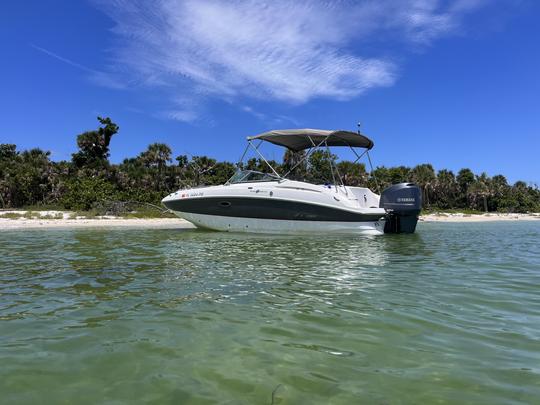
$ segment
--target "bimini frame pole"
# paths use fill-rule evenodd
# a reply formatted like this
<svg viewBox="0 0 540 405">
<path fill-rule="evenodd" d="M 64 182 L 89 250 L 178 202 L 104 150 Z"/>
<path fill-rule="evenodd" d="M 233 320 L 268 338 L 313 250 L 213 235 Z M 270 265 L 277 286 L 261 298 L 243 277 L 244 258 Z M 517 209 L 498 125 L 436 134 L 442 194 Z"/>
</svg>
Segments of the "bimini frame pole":
<svg viewBox="0 0 540 405">
<path fill-rule="evenodd" d="M 325 142 L 326 149 L 328 154 L 330 169 L 331 170 L 332 180 L 334 184 L 336 192 L 338 191 L 338 184 L 337 184 L 334 172 L 334 167 L 331 157 L 331 153 L 329 148 L 327 142 Z M 337 170 L 337 164 L 336 166 L 336 172 Z"/>
<path fill-rule="evenodd" d="M 327 135 L 320 143 L 316 145 L 313 141 L 311 137 L 308 137 L 314 146 L 309 150 L 307 154 L 284 175 L 283 178 L 285 178 L 297 167 L 303 162 L 318 148 L 324 143 L 327 141 L 328 137 Z"/>
<path fill-rule="evenodd" d="M 356 156 L 357 158 L 352 162 L 355 163 L 361 159 L 363 155 L 367 153 L 368 152 L 367 148 L 362 154 L 358 155 L 358 154 L 354 148 L 352 148 L 349 144 L 349 147 L 353 152 Z"/>
<path fill-rule="evenodd" d="M 243 162 L 245 156 L 248 150 L 250 145 L 249 146 L 249 141 L 248 144 L 247 144 L 245 149 L 240 159 L 237 163 L 237 167 L 240 168 L 240 166 Z"/>
<path fill-rule="evenodd" d="M 376 177 L 373 173 L 374 170 L 373 167 L 370 156 L 368 151 L 366 149 L 366 155 L 367 155 L 370 166 L 370 173 L 373 178 L 374 178 L 377 188 L 379 192 L 379 196 L 381 193 L 381 189 Z"/>
<path fill-rule="evenodd" d="M 344 180 L 340 172 L 339 173 L 338 163 L 336 163 L 335 166 L 336 173 L 337 177 L 341 184 L 339 185 L 344 188 L 343 189 L 346 195 L 348 196 L 348 193 L 346 185 L 344 184 Z M 336 192 L 338 190 L 337 186 L 336 188 Z"/>
<path fill-rule="evenodd" d="M 256 148 L 252 143 L 251 140 L 248 140 L 248 145 L 252 147 L 260 157 L 268 166 L 273 172 L 277 177 L 282 178 L 270 164 L 259 151 L 258 148 L 261 144 L 262 142 L 262 140 Z"/>
</svg>

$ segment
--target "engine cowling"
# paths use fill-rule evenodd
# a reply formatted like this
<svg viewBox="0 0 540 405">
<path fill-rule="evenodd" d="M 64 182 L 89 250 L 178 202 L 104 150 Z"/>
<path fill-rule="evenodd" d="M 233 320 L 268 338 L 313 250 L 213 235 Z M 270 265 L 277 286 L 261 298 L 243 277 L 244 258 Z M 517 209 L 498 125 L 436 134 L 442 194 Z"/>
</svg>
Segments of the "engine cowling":
<svg viewBox="0 0 540 405">
<path fill-rule="evenodd" d="M 420 189 L 417 185 L 410 183 L 399 183 L 386 188 L 381 195 L 379 206 L 387 211 L 384 233 L 414 233 L 422 206 L 422 194 Z"/>
</svg>

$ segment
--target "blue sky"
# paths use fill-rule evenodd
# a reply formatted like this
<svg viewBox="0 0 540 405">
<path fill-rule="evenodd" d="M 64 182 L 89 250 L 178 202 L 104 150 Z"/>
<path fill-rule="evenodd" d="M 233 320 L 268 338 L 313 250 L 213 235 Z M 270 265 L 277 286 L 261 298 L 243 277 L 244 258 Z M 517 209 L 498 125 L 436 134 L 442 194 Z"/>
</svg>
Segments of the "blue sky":
<svg viewBox="0 0 540 405">
<path fill-rule="evenodd" d="M 0 109 L 2 116 L 0 142 L 16 143 L 21 149 L 37 146 L 51 151 L 55 160 L 69 159 L 76 148 L 76 134 L 97 127 L 96 115 L 110 116 L 122 128 L 111 143 L 111 160 L 117 162 L 141 152 L 151 142 L 166 142 L 177 154 L 205 155 L 235 161 L 243 150 L 245 137 L 270 129 L 293 128 L 355 129 L 360 120 L 363 132 L 375 140 L 374 165 L 413 165 L 430 161 L 436 169 L 469 167 L 476 172 L 506 175 L 508 179 L 540 183 L 540 25 L 540 3 L 532 0 L 417 0 L 269 2 L 256 1 L 104 0 L 32 0 L 3 2 L 0 8 Z M 270 150 L 271 157 L 280 158 L 280 151 Z"/>
</svg>

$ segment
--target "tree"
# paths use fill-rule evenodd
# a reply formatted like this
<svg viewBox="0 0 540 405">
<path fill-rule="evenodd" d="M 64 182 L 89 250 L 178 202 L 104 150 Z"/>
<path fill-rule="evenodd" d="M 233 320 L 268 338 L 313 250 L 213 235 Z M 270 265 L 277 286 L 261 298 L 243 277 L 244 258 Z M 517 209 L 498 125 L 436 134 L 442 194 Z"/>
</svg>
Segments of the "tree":
<svg viewBox="0 0 540 405">
<path fill-rule="evenodd" d="M 474 183 L 475 179 L 475 175 L 471 170 L 467 168 L 462 168 L 458 173 L 456 179 L 459 189 L 458 205 L 462 207 L 468 206 L 468 194 L 469 196 L 468 190 L 470 186 Z"/>
<path fill-rule="evenodd" d="M 502 206 L 501 202 L 506 194 L 510 191 L 510 187 L 505 176 L 501 175 L 496 175 L 492 177 L 490 185 L 490 193 L 492 197 L 491 202 L 490 200 L 489 210 L 494 211 L 498 211 Z"/>
<path fill-rule="evenodd" d="M 87 166 L 94 168 L 106 166 L 108 162 L 109 152 L 109 145 L 113 135 L 117 133 L 120 128 L 109 118 L 96 117 L 101 125 L 97 130 L 85 132 L 77 136 L 77 144 L 80 150 L 72 155 L 72 160 L 75 166 L 79 168 Z"/>
<path fill-rule="evenodd" d="M 459 171 L 456 179 L 459 186 L 460 190 L 461 193 L 466 194 L 467 190 L 467 189 L 475 180 L 475 176 L 473 172 L 469 169 L 468 168 L 464 168 Z"/>
<path fill-rule="evenodd" d="M 368 174 L 366 171 L 365 164 L 361 163 L 354 163 L 350 161 L 342 161 L 337 164 L 337 170 L 339 174 L 342 178 L 344 184 L 348 186 L 354 186 L 359 187 L 367 185 L 368 178 Z"/>
<path fill-rule="evenodd" d="M 489 193 L 489 189 L 487 185 L 486 176 L 484 172 L 481 176 L 477 176 L 474 182 L 470 183 L 467 188 L 466 196 L 468 203 L 468 208 L 473 209 L 481 209 L 480 204 L 480 200 L 483 200 L 483 205 L 484 211 L 487 211 L 487 197 Z"/>
<path fill-rule="evenodd" d="M 304 150 L 296 152 L 286 148 L 283 158 L 283 162 L 281 166 L 282 175 L 286 175 L 288 173 L 288 177 L 295 180 L 301 180 L 305 179 L 307 172 L 307 165 L 306 154 Z"/>
<path fill-rule="evenodd" d="M 17 156 L 18 152 L 16 150 L 16 145 L 14 144 L 0 144 L 0 161 L 8 161 L 13 159 Z"/>
<path fill-rule="evenodd" d="M 245 169 L 250 170 L 257 171 L 265 173 L 274 173 L 270 166 L 275 170 L 279 171 L 280 166 L 275 160 L 269 160 L 267 164 L 263 159 L 252 158 L 247 161 L 245 165 Z"/>
<path fill-rule="evenodd" d="M 185 168 L 187 165 L 189 161 L 187 155 L 180 155 L 175 158 L 175 159 L 179 168 Z"/>
<path fill-rule="evenodd" d="M 171 157 L 172 153 L 171 148 L 167 145 L 163 143 L 154 143 L 149 145 L 146 151 L 140 154 L 140 158 L 146 167 L 156 167 L 161 170 L 167 163 L 172 161 Z"/>
<path fill-rule="evenodd" d="M 106 200 L 115 199 L 146 202 L 157 204 L 166 194 L 182 188 L 204 185 L 224 184 L 234 173 L 235 165 L 226 161 L 219 161 L 206 156 L 177 156 L 175 164 L 171 164 L 172 149 L 164 143 L 154 143 L 136 157 L 126 159 L 120 164 L 112 164 L 108 162 L 110 142 L 119 127 L 108 118 L 98 117 L 100 125 L 96 130 L 83 133 L 77 137 L 78 151 L 73 154 L 73 161 L 52 162 L 49 152 L 38 149 L 19 151 L 14 144 L 0 144 L 0 207 L 22 207 L 28 205 L 59 204 L 66 208 L 89 209 Z M 345 161 L 337 162 L 337 157 L 325 150 L 315 151 L 307 160 L 305 151 L 295 152 L 287 150 L 283 157 L 283 163 L 269 162 L 279 173 L 285 174 L 298 164 L 298 167 L 287 177 L 317 183 L 337 181 L 339 175 L 348 186 L 367 186 L 374 190 L 381 190 L 392 184 L 414 181 L 421 187 L 425 205 L 443 208 L 471 208 L 492 211 L 525 212 L 540 212 L 540 191 L 537 186 L 520 181 L 510 186 L 502 174 L 491 177 L 484 173 L 477 176 L 469 169 L 461 169 L 456 177 L 452 171 L 443 169 L 436 174 L 431 164 L 424 164 L 411 168 L 405 166 L 391 167 L 378 167 L 368 175 L 364 164 Z M 247 161 L 243 167 L 258 171 L 272 172 L 264 160 L 255 158 Z"/>
<path fill-rule="evenodd" d="M 336 175 L 333 168 L 337 160 L 337 156 L 325 150 L 317 150 L 312 152 L 308 159 L 308 174 L 307 172 L 308 181 L 315 183 L 329 183 L 334 184 Z"/>
<path fill-rule="evenodd" d="M 380 192 L 391 185 L 399 183 L 411 181 L 412 177 L 411 173 L 411 169 L 405 166 L 392 167 L 388 168 L 384 166 L 379 166 L 372 171 L 369 178 L 368 183 L 368 187 L 375 191 L 376 190 Z"/>
<path fill-rule="evenodd" d="M 453 208 L 455 205 L 458 192 L 458 185 L 454 173 L 449 170 L 443 169 L 438 172 L 434 188 L 434 195 L 433 197 L 435 205 L 440 208 Z"/>
<path fill-rule="evenodd" d="M 431 164 L 421 164 L 414 167 L 411 171 L 411 175 L 412 179 L 422 190 L 422 200 L 425 207 L 430 207 L 430 194 L 436 179 L 435 172 Z"/>
<path fill-rule="evenodd" d="M 508 195 L 508 197 L 510 204 L 507 204 L 513 211 L 518 212 L 534 212 L 540 209 L 540 194 L 537 188 L 529 186 L 523 181 L 517 181 L 512 187 L 511 191 Z"/>
<path fill-rule="evenodd" d="M 212 175 L 211 171 L 217 162 L 215 159 L 210 158 L 206 156 L 193 156 L 188 164 L 187 169 L 187 176 L 192 182 L 193 186 L 205 185 L 209 185 L 209 180 Z"/>
<path fill-rule="evenodd" d="M 89 210 L 95 207 L 96 204 L 104 201 L 117 199 L 117 191 L 113 184 L 99 177 L 85 177 L 81 178 L 75 178 L 67 181 L 65 193 L 63 194 L 62 201 L 63 206 L 69 209 L 80 210 Z"/>
<path fill-rule="evenodd" d="M 25 205 L 40 204 L 50 200 L 54 174 L 50 160 L 50 152 L 36 148 L 19 153 L 16 149 L 16 145 L 5 145 L 0 145 L 0 192 L 2 205 L 10 207 L 20 207 Z"/>
<path fill-rule="evenodd" d="M 16 163 L 16 159 L 18 154 L 15 144 L 0 144 L 0 203 L 2 204 L 2 208 L 4 208 L 11 205 L 11 193 L 12 191 L 10 181 L 10 173 L 13 169 Z"/>
<path fill-rule="evenodd" d="M 223 184 L 233 176 L 236 170 L 236 166 L 232 163 L 228 162 L 217 162 L 210 171 L 208 177 L 207 175 L 207 180 L 208 184 L 215 185 Z"/>
<path fill-rule="evenodd" d="M 412 176 L 410 168 L 405 166 L 397 166 L 399 167 L 394 167 L 388 168 L 388 174 L 391 184 L 396 184 L 405 182 L 409 182 Z"/>
<path fill-rule="evenodd" d="M 165 181 L 164 170 L 167 163 L 172 161 L 171 157 L 172 151 L 170 147 L 163 143 L 154 143 L 149 145 L 146 151 L 140 154 L 139 158 L 146 167 L 153 169 L 154 173 L 154 179 L 158 190 L 163 190 Z"/>
<path fill-rule="evenodd" d="M 384 189 L 392 184 L 391 175 L 390 177 L 389 169 L 384 166 L 380 166 L 371 171 L 368 182 L 368 187 L 373 190 L 380 193 Z"/>
</svg>

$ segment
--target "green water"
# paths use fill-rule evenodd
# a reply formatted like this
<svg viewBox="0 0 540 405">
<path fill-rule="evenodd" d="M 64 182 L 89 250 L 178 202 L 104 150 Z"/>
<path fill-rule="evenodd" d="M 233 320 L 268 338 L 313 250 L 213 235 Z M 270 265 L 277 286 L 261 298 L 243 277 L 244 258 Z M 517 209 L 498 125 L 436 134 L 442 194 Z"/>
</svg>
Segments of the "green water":
<svg viewBox="0 0 540 405">
<path fill-rule="evenodd" d="M 0 232 L 0 403 L 42 403 L 271 404 L 290 404 L 416 404 L 449 403 L 499 404 L 540 403 L 540 222 L 513 223 L 420 224 L 416 235 L 389 235 L 374 238 L 343 236 L 288 237 L 216 233 L 188 230 L 65 230 Z"/>
</svg>

